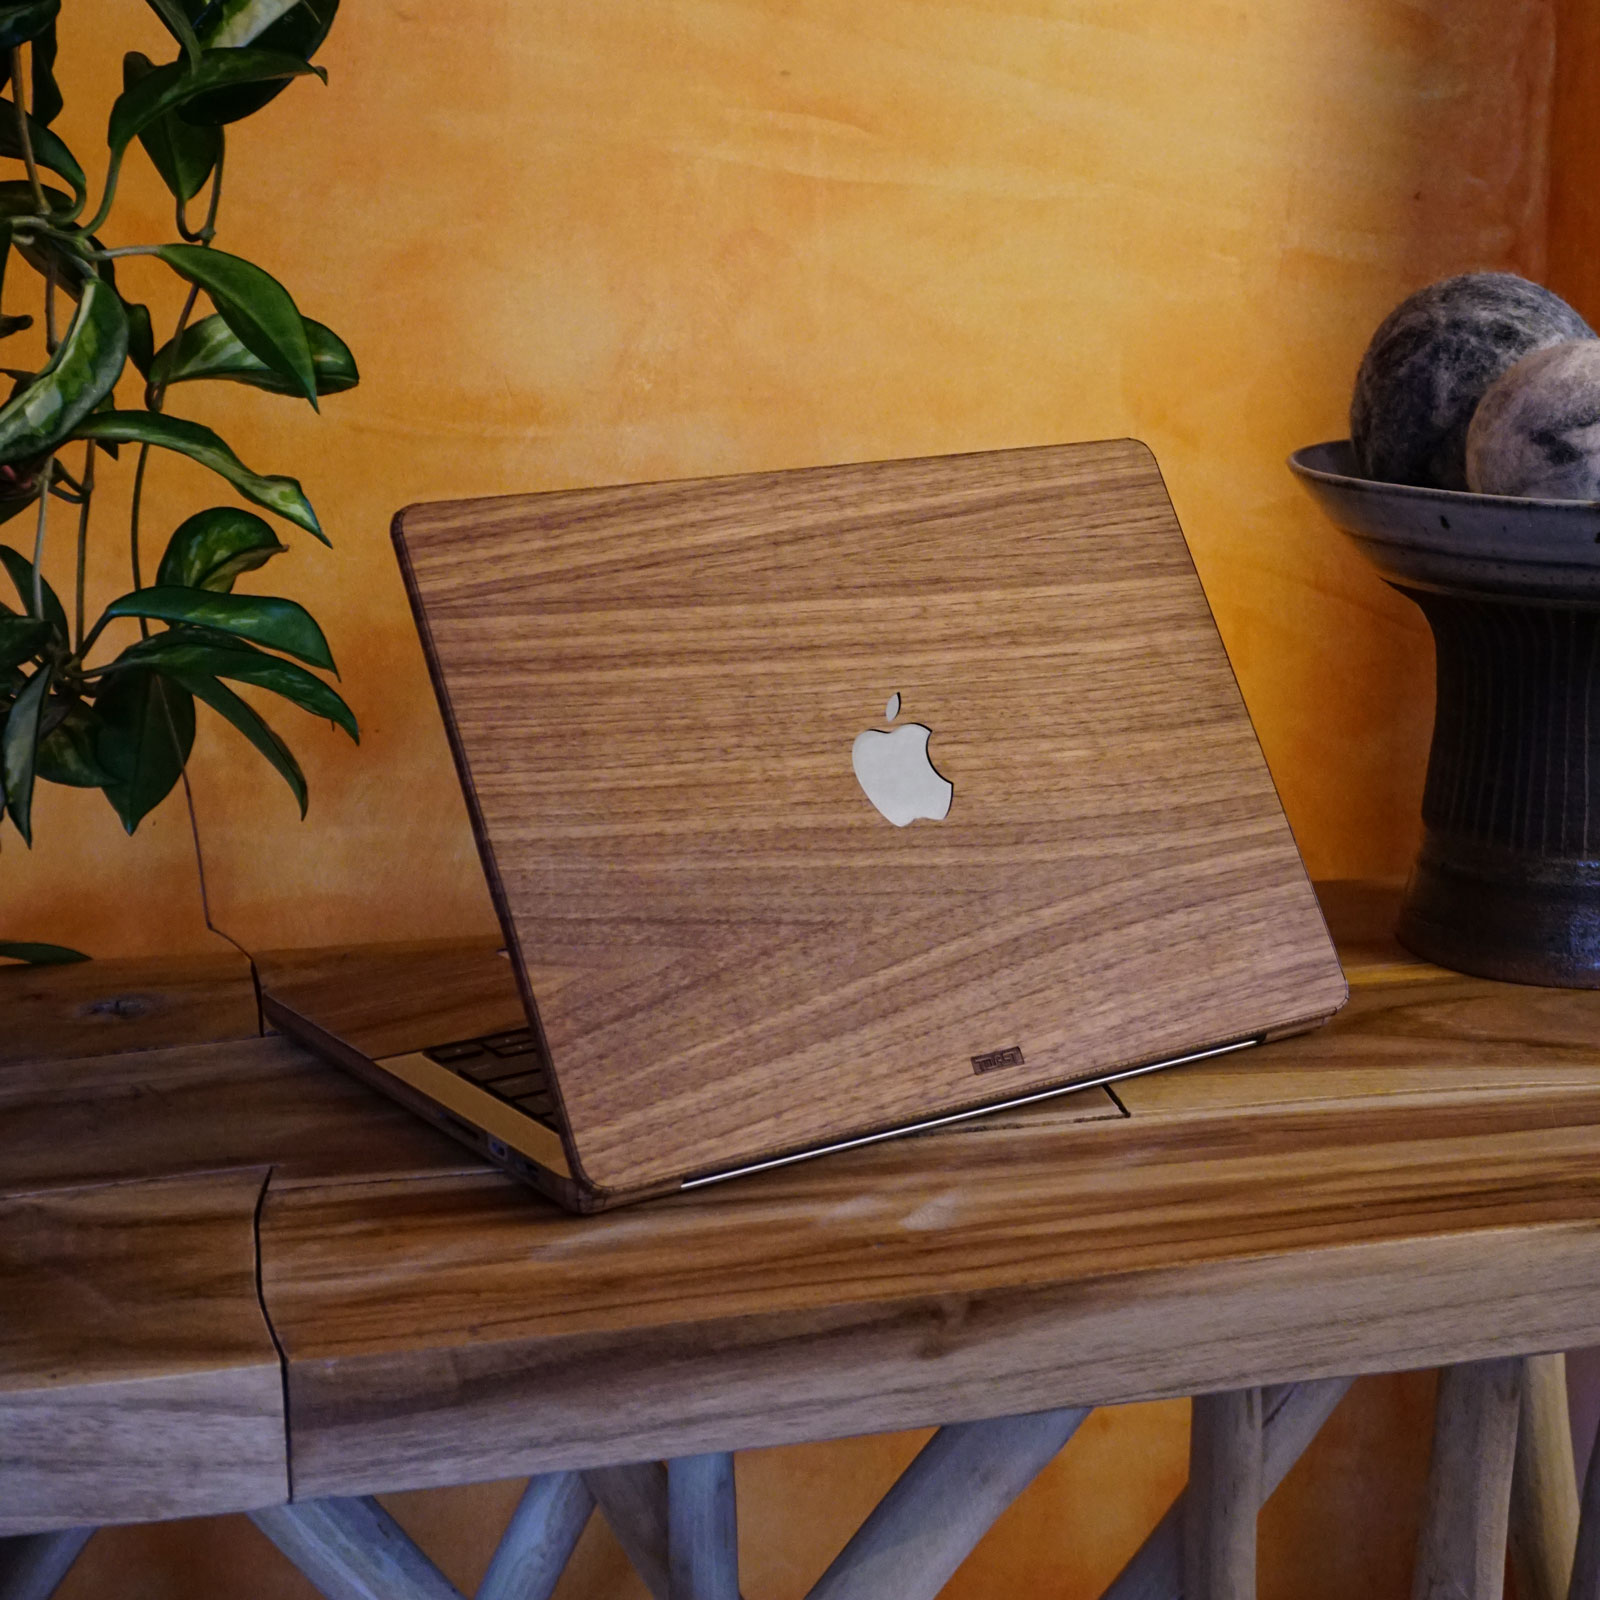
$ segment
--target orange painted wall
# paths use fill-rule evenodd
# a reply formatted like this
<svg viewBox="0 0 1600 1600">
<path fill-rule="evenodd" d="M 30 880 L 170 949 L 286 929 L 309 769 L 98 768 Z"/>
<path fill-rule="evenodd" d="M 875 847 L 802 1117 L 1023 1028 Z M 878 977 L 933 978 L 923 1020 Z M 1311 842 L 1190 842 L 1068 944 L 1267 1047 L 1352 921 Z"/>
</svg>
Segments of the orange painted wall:
<svg viewBox="0 0 1600 1600">
<path fill-rule="evenodd" d="M 1600 327 L 1600 119 L 1595 112 L 1595 89 L 1600 80 L 1600 9 L 1584 0 L 1561 0 L 1558 13 L 1558 49 L 1551 118 L 1551 166 L 1548 214 L 1548 283 L 1573 303 L 1593 326 Z"/>
<path fill-rule="evenodd" d="M 302 476 L 337 546 L 330 555 L 304 541 L 268 575 L 325 622 L 367 735 L 360 753 L 291 712 L 273 714 L 312 777 L 310 821 L 229 730 L 204 731 L 194 772 L 212 902 L 219 923 L 247 943 L 302 943 L 483 927 L 487 904 L 386 536 L 390 513 L 417 499 L 1133 434 L 1156 449 L 1301 845 L 1316 875 L 1399 875 L 1412 852 L 1430 712 L 1431 652 L 1419 622 L 1320 521 L 1281 466 L 1293 446 L 1342 433 L 1349 384 L 1367 335 L 1395 299 L 1433 276 L 1473 267 L 1551 268 L 1595 301 L 1587 172 L 1548 183 L 1555 33 L 1595 42 L 1575 0 L 876 0 L 461 0 L 350 3 L 324 54 L 332 86 L 298 85 L 234 141 L 221 242 L 263 261 L 355 346 L 365 383 L 323 414 L 251 391 L 175 398 L 175 408 L 219 426 L 252 465 Z M 1425 1377 L 1363 1384 L 1263 1524 L 1263 1595 L 1403 1595 L 1427 1425 Z M 959 1574 L 951 1594 L 1091 1596 L 1151 1521 L 1183 1473 L 1183 1406 L 1099 1416 Z M 32 858 L 8 840 L 0 860 L 0 929 L 115 952 L 204 942 L 182 805 L 169 802 L 130 846 L 97 796 L 49 793 Z M 915 1441 L 899 1437 L 753 1456 L 743 1463 L 750 1600 L 799 1594 Z M 252 1534 L 213 1528 L 127 1531 L 99 1540 L 63 1594 L 162 1593 L 308 1594 Z M 467 1582 L 511 1490 L 403 1498 L 402 1512 Z M 73 92 L 109 104 L 124 42 L 160 47 L 135 5 L 101 6 L 116 52 L 79 33 L 65 60 Z M 198 469 L 164 463 L 152 487 L 153 528 L 163 531 L 212 494 Z M 562 1600 L 622 1592 L 613 1553 L 593 1530 Z M 136 161 L 131 214 L 111 242 L 165 235 L 167 205 Z M 1583 82 L 1564 65 L 1555 107 L 1557 155 L 1585 147 Z M 97 551 L 96 585 L 113 593 L 115 550 Z M 86 152 L 102 137 L 86 116 L 68 126 Z"/>
<path fill-rule="evenodd" d="M 1157 450 L 1307 859 L 1316 874 L 1399 873 L 1411 853 L 1428 716 L 1429 652 L 1418 622 L 1322 524 L 1281 467 L 1289 448 L 1340 432 L 1351 373 L 1370 328 L 1405 289 L 1461 266 L 1542 267 L 1552 0 L 1498 1 L 981 0 L 959 7 L 824 0 L 529 0 L 430 7 L 370 0 L 342 16 L 325 53 L 332 85 L 298 84 L 234 141 L 221 240 L 261 259 L 356 347 L 366 382 L 325 412 L 248 391 L 173 398 L 221 428 L 256 466 L 301 473 L 338 548 L 302 547 L 270 576 L 324 617 L 368 736 L 361 754 L 289 711 L 278 718 L 312 774 L 310 822 L 227 729 L 205 732 L 195 770 L 217 919 L 246 943 L 316 941 L 480 926 L 487 913 L 385 532 L 392 510 L 414 499 L 1135 433 Z M 34 858 L 6 845 L 0 925 L 80 940 L 99 953 L 196 939 L 180 805 L 170 804 L 129 849 L 97 796 L 49 793 Z M 152 484 L 158 533 L 213 492 L 200 469 L 164 461 Z M 117 54 L 80 35 L 67 49 L 72 88 L 104 106 L 116 86 Z M 162 192 L 136 158 L 133 212 L 113 230 L 117 243 L 168 228 Z M 159 49 L 157 25 L 119 5 L 115 28 Z M 68 119 L 86 152 L 101 145 L 93 118 Z M 128 272 L 159 297 L 159 271 Z"/>
</svg>

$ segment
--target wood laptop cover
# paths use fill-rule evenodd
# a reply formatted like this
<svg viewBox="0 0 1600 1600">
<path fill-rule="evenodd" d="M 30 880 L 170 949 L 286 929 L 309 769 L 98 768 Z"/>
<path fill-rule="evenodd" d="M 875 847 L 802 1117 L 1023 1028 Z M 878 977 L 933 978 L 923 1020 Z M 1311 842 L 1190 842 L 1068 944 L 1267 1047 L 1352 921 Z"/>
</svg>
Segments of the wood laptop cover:
<svg viewBox="0 0 1600 1600">
<path fill-rule="evenodd" d="M 533 996 L 583 1176 L 600 1190 L 631 1190 L 1323 1018 L 1344 1002 L 1344 981 L 1153 457 L 1141 443 L 1122 441 L 416 506 L 397 517 L 394 531 L 492 886 L 523 969 L 556 969 L 563 981 Z M 930 758 L 955 789 L 947 818 L 895 827 L 869 803 L 852 772 L 852 743 L 899 694 L 900 720 L 931 727 Z"/>
</svg>

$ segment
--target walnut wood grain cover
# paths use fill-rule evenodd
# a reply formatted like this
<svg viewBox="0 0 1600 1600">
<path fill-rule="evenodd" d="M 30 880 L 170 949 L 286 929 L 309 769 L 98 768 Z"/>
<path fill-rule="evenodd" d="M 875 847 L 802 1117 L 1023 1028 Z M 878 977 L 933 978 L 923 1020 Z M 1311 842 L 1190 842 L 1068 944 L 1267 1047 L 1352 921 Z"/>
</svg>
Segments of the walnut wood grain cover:
<svg viewBox="0 0 1600 1600">
<path fill-rule="evenodd" d="M 497 893 L 528 965 L 577 973 L 536 1001 L 584 1173 L 600 1189 L 637 1187 L 1327 1015 L 1345 996 L 1339 970 L 1155 464 L 1142 444 L 1117 442 L 415 507 L 396 520 L 397 538 Z M 931 757 L 956 790 L 948 821 L 893 828 L 864 799 L 851 772 L 851 743 L 897 692 L 904 719 L 932 726 Z M 1026 1065 L 977 1076 L 971 1058 L 1014 1045 Z"/>
<path fill-rule="evenodd" d="M 371 1060 L 450 1042 L 526 1027 L 527 1016 L 510 961 L 501 952 L 503 940 L 497 937 L 263 951 L 253 953 L 267 1011 L 285 1010 L 306 1019 Z M 541 973 L 534 978 L 541 995 L 555 987 L 560 975 Z"/>
</svg>

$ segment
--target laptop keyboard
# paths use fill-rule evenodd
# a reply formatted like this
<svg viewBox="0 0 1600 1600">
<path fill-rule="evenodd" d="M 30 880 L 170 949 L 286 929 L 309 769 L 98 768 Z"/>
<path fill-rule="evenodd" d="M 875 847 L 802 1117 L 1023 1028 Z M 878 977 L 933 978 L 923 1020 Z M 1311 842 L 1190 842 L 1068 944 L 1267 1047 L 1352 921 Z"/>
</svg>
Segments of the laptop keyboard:
<svg viewBox="0 0 1600 1600">
<path fill-rule="evenodd" d="M 538 1042 L 530 1029 L 519 1029 L 429 1048 L 422 1052 L 431 1060 L 490 1093 L 551 1130 L 559 1132 L 553 1096 L 539 1054 Z"/>
</svg>

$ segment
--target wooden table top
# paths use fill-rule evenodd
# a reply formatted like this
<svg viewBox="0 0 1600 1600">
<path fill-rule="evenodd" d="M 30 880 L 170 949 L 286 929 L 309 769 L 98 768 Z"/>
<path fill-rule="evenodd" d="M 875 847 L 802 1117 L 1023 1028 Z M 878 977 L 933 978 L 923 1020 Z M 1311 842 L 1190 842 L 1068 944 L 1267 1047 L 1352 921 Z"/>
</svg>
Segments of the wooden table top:
<svg viewBox="0 0 1600 1600">
<path fill-rule="evenodd" d="M 274 1338 L 286 1364 L 290 1475 L 298 1498 L 472 1481 L 536 1470 L 837 1436 L 1084 1402 L 1100 1403 L 1600 1343 L 1600 994 L 1520 988 L 1460 977 L 1414 962 L 1387 937 L 1393 898 L 1353 886 L 1323 891 L 1353 986 L 1350 1006 L 1318 1034 L 1118 1086 L 1124 1110 L 1101 1092 L 597 1217 L 569 1218 L 285 1040 L 258 1038 L 0 1070 L 0 1438 L 13 1407 L 68 1405 L 160 1370 L 242 1410 L 263 1399 Z M 42 1433 L 0 1455 L 0 1532 L 82 1519 L 81 1502 L 39 1491 L 14 1515 L 13 1482 L 50 1443 Z M 239 1506 L 282 1498 L 282 1459 L 227 1489 Z M 138 1218 L 147 1268 L 103 1243 L 108 1218 Z M 149 1484 L 101 1520 L 153 1515 Z M 255 1215 L 261 1293 L 242 1279 Z M 109 1308 L 133 1294 L 141 1314 L 112 1329 Z M 212 1420 L 185 1447 L 219 1448 Z M 55 1300 L 48 1287 L 70 1277 L 84 1293 Z"/>
</svg>

